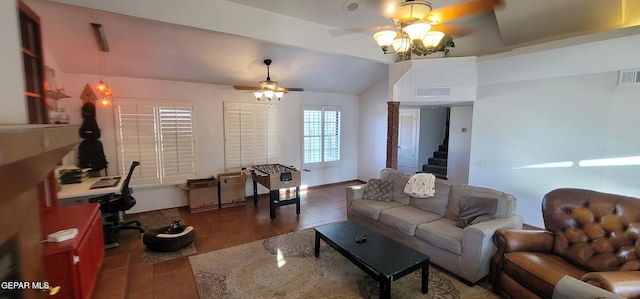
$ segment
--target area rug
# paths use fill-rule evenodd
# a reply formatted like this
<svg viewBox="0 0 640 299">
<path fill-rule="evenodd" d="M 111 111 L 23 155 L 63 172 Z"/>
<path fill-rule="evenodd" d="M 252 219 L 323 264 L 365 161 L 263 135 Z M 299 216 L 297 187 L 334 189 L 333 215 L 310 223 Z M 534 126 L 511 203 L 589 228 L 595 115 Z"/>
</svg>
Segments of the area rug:
<svg viewBox="0 0 640 299">
<path fill-rule="evenodd" d="M 146 231 L 163 227 L 170 225 L 173 220 L 181 220 L 181 219 L 178 209 L 172 208 L 174 209 L 169 209 L 154 211 L 142 214 L 138 218 L 142 226 Z M 170 252 L 160 252 L 149 250 L 146 246 L 141 259 L 141 265 L 148 265 L 166 261 L 186 256 L 192 255 L 197 253 L 197 252 L 194 242 L 178 250 Z"/>
<path fill-rule="evenodd" d="M 320 258 L 315 258 L 313 253 L 314 241 L 314 229 L 307 229 L 229 248 L 189 257 L 200 298 L 379 298 L 379 284 L 351 262 L 325 243 L 321 242 Z M 421 273 L 417 271 L 391 283 L 391 298 L 498 298 L 496 295 L 478 286 L 470 287 L 434 266 L 429 266 L 429 292 L 423 296 L 420 289 Z"/>
</svg>

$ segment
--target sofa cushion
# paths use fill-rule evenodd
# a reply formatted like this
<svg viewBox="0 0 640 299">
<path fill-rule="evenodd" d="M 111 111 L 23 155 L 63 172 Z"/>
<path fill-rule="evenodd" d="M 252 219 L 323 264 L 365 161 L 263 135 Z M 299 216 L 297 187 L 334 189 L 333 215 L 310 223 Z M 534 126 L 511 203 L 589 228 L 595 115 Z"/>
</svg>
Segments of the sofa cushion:
<svg viewBox="0 0 640 299">
<path fill-rule="evenodd" d="M 387 201 L 391 201 L 393 193 L 393 181 L 389 180 L 378 179 L 372 178 L 368 182 L 364 190 L 363 199 L 376 200 Z"/>
<path fill-rule="evenodd" d="M 441 216 L 444 216 L 449 199 L 449 195 L 451 190 L 451 183 L 445 180 L 439 179 L 435 179 L 435 193 L 433 197 L 425 198 L 419 198 L 411 197 L 409 205 L 416 207 L 423 210 L 435 213 Z"/>
<path fill-rule="evenodd" d="M 497 198 L 469 197 L 465 196 L 461 198 L 460 205 L 460 216 L 457 221 L 456 226 L 463 228 L 467 226 L 493 219 L 495 216 L 497 204 Z"/>
<path fill-rule="evenodd" d="M 390 208 L 401 206 L 403 205 L 399 203 L 393 201 L 387 202 L 383 201 L 360 199 L 354 199 L 351 204 L 351 208 L 355 213 L 375 220 L 379 220 L 380 212 Z"/>
<path fill-rule="evenodd" d="M 393 196 L 392 200 L 403 204 L 408 205 L 410 199 L 409 195 L 404 193 L 404 188 L 411 176 L 412 175 L 407 174 L 391 168 L 386 168 L 380 172 L 379 179 L 387 179 L 393 181 Z"/>
<path fill-rule="evenodd" d="M 462 248 L 462 240 L 464 229 L 455 226 L 455 221 L 446 218 L 442 218 L 434 221 L 418 225 L 414 234 L 418 238 L 432 245 L 456 254 L 461 256 Z"/>
<path fill-rule="evenodd" d="M 515 199 L 512 195 L 502 192 L 487 188 L 471 186 L 460 184 L 454 184 L 451 188 L 451 192 L 445 215 L 446 218 L 456 221 L 459 217 L 460 213 L 459 207 L 461 198 L 467 196 L 475 197 L 492 198 L 498 199 L 495 218 L 498 218 L 511 216 L 515 208 Z"/>
<path fill-rule="evenodd" d="M 439 215 L 410 206 L 400 206 L 384 210 L 380 214 L 379 221 L 401 232 L 410 236 L 413 236 L 418 225 L 424 223 L 433 221 L 441 218 L 441 216 Z"/>
</svg>

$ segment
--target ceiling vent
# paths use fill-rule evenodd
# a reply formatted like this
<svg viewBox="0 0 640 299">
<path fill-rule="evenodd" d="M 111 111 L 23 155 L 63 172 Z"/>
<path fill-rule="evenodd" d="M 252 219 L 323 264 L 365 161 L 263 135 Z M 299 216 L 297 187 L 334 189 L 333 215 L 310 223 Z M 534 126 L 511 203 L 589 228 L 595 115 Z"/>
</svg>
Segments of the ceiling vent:
<svg viewBox="0 0 640 299">
<path fill-rule="evenodd" d="M 630 69 L 628 70 L 620 70 L 619 73 L 618 86 L 631 86 L 640 85 L 640 69 Z"/>
<path fill-rule="evenodd" d="M 427 88 L 417 88 L 416 91 L 416 97 L 420 98 L 441 97 L 447 97 L 451 96 L 451 88 L 449 87 L 431 87 Z"/>
</svg>

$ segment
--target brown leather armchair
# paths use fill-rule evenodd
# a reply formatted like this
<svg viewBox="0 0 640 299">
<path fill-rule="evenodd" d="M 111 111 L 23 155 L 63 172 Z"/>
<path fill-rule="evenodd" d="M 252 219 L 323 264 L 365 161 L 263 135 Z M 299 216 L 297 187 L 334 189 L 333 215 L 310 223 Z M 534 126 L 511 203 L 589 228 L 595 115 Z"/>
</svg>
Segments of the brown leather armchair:
<svg viewBox="0 0 640 299">
<path fill-rule="evenodd" d="M 542 211 L 546 230 L 497 230 L 494 236 L 497 251 L 490 261 L 490 270 L 489 279 L 494 291 L 504 298 L 552 298 L 554 287 L 565 275 L 584 281 L 628 298 L 640 298 L 640 199 L 636 198 L 581 189 L 564 188 L 553 190 L 545 195 L 542 205 Z"/>
</svg>

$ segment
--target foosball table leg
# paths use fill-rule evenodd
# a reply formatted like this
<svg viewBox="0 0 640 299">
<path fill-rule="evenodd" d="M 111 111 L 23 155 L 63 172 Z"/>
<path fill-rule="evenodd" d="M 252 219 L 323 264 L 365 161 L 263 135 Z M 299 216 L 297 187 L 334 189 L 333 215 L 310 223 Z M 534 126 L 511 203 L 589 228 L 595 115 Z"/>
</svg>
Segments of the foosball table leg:
<svg viewBox="0 0 640 299">
<path fill-rule="evenodd" d="M 296 188 L 296 196 L 295 200 L 296 206 L 296 214 L 299 215 L 300 213 L 300 188 L 298 185 Z"/>
<path fill-rule="evenodd" d="M 253 196 L 254 206 L 258 205 L 257 204 L 258 196 L 257 187 L 257 183 L 254 178 L 253 183 Z"/>
<path fill-rule="evenodd" d="M 273 220 L 276 218 L 276 203 L 279 199 L 279 190 L 271 190 L 270 193 L 270 198 L 269 202 L 270 208 L 270 219 Z"/>
</svg>

